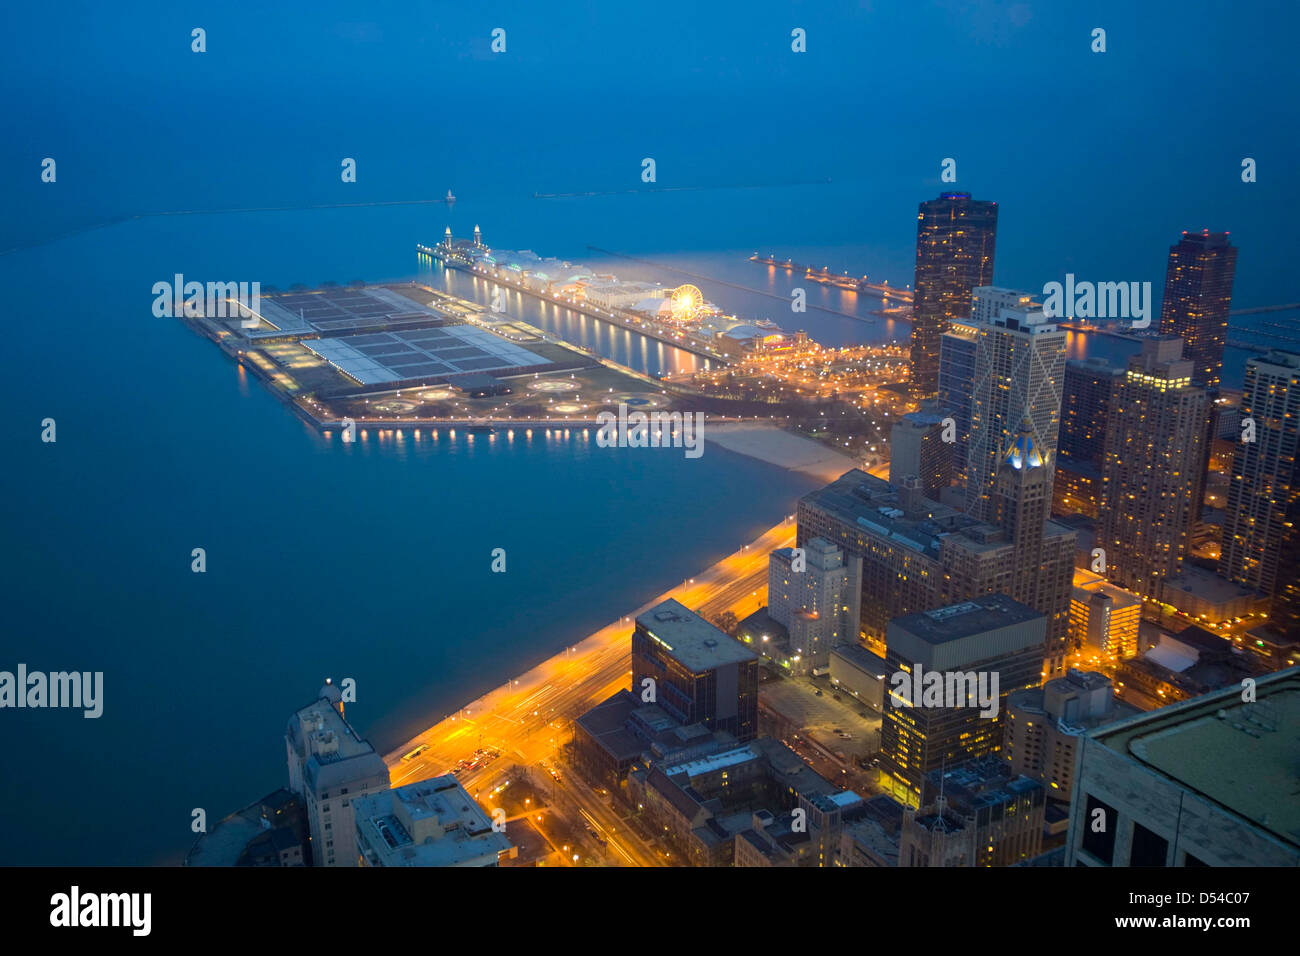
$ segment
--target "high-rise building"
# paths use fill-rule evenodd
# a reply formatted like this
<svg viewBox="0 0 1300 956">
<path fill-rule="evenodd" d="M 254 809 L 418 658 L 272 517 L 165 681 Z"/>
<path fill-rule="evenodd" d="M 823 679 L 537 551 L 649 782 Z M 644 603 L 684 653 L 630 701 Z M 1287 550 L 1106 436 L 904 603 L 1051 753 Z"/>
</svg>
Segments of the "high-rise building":
<svg viewBox="0 0 1300 956">
<path fill-rule="evenodd" d="M 1067 361 L 1065 369 L 1058 451 L 1053 488 L 1053 507 L 1057 514 L 1083 514 L 1094 519 L 1099 516 L 1102 485 L 1101 473 L 1105 458 L 1105 439 L 1117 391 L 1125 373 L 1123 368 L 1098 358 Z"/>
<path fill-rule="evenodd" d="M 979 520 L 991 520 L 994 508 L 992 489 L 1004 458 L 1021 428 L 1026 428 L 1041 465 L 1045 469 L 1049 500 L 1059 432 L 1065 357 L 1065 333 L 1047 320 L 1041 306 L 1034 305 L 1029 294 L 998 288 L 976 288 L 973 294 L 973 324 L 977 327 L 975 377 L 972 391 L 967 468 L 967 511 Z"/>
<path fill-rule="evenodd" d="M 1039 684 L 1047 622 L 1043 614 L 1002 594 L 990 594 L 957 604 L 891 620 L 886 638 L 886 660 L 891 673 L 889 686 L 885 688 L 881 730 L 882 781 L 893 798 L 917 807 L 925 778 L 932 772 L 975 758 L 994 754 L 1001 749 L 1005 697 L 1014 690 Z M 995 698 L 991 714 L 959 694 L 947 694 L 947 690 L 963 684 L 968 690 L 972 677 L 984 682 L 984 691 Z M 945 692 L 936 704 L 928 692 L 935 680 Z M 895 679 L 899 674 L 920 682 L 925 691 Z"/>
<path fill-rule="evenodd" d="M 1294 595 L 1300 573 L 1296 563 L 1300 488 L 1296 469 L 1300 455 L 1300 354 L 1276 349 L 1265 356 L 1248 359 L 1246 365 L 1242 404 L 1242 425 L 1253 428 L 1253 441 L 1238 440 L 1234 445 L 1232 475 L 1228 491 L 1221 544 L 1220 575 L 1272 599 L 1277 620 L 1294 611 Z"/>
<path fill-rule="evenodd" d="M 997 217 L 997 203 L 973 200 L 968 192 L 944 192 L 936 199 L 923 202 L 919 205 L 911 346 L 913 393 L 922 398 L 937 393 L 940 339 L 951 321 L 965 319 L 969 314 L 972 289 L 992 283 Z"/>
<path fill-rule="evenodd" d="M 798 658 L 795 671 L 801 674 L 829 666 L 829 652 L 839 644 L 857 641 L 860 597 L 860 558 L 844 555 L 842 550 L 821 538 L 815 538 L 804 544 L 801 564 L 797 564 L 794 549 L 784 548 L 773 551 L 769 559 L 769 617 L 787 629 L 791 659 Z"/>
<path fill-rule="evenodd" d="M 356 866 L 358 859 L 353 801 L 358 797 L 388 790 L 390 782 L 387 766 L 369 742 L 359 737 L 343 717 L 341 696 L 337 686 L 326 684 L 316 701 L 298 710 L 289 720 L 286 735 L 290 789 L 304 798 L 310 830 L 314 866 Z"/>
<path fill-rule="evenodd" d="M 1208 397 L 1205 389 L 1192 383 L 1192 363 L 1181 356 L 1182 341 L 1176 336 L 1161 336 L 1144 340 L 1141 353 L 1133 357 L 1116 396 L 1111 426 L 1107 433 L 1099 543 L 1105 552 L 1105 574 L 1113 581 L 1147 599 L 1160 600 L 1165 580 L 1180 575 L 1195 512 L 1194 504 L 1203 489 L 1203 444 L 1207 435 Z"/>
<path fill-rule="evenodd" d="M 971 401 L 974 387 L 978 329 L 970 320 L 952 321 L 948 330 L 941 336 L 937 404 L 942 413 L 953 418 L 956 432 L 953 453 L 954 477 L 964 484 L 966 477 Z"/>
<path fill-rule="evenodd" d="M 889 481 L 899 486 L 908 475 L 919 478 L 921 488 L 928 497 L 937 498 L 942 490 L 951 486 L 955 477 L 954 458 L 955 442 L 944 442 L 945 415 L 929 411 L 920 411 L 907 414 L 891 428 Z M 956 431 L 954 418 L 953 438 Z"/>
<path fill-rule="evenodd" d="M 1243 702 L 1241 683 L 1112 723 L 1079 737 L 1065 866 L 1248 867 L 1300 867 L 1300 801 L 1296 801 L 1296 752 L 1294 728 L 1300 725 L 1300 667 L 1257 677 L 1254 702 Z"/>
<path fill-rule="evenodd" d="M 1237 249 L 1228 241 L 1228 232 L 1212 233 L 1207 229 L 1200 234 L 1184 232 L 1181 241 L 1170 247 L 1161 314 L 1160 333 L 1178 335 L 1184 340 L 1184 355 L 1193 365 L 1192 381 L 1196 384 L 1217 390 L 1220 381 L 1235 271 Z"/>
<path fill-rule="evenodd" d="M 655 701 L 673 718 L 684 724 L 702 723 L 710 730 L 724 730 L 743 742 L 753 739 L 758 732 L 758 654 L 671 598 L 637 617 L 632 638 L 633 689 L 643 694 L 646 679 L 654 680 Z"/>
</svg>

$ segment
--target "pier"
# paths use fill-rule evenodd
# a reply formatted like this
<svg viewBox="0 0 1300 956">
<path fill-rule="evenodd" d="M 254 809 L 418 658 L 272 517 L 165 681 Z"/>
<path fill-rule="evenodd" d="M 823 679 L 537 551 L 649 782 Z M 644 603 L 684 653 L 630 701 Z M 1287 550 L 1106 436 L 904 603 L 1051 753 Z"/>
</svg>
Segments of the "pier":
<svg viewBox="0 0 1300 956">
<path fill-rule="evenodd" d="M 729 365 L 729 359 L 702 340 L 687 333 L 675 335 L 662 331 L 634 316 L 621 310 L 602 309 L 577 300 L 571 299 L 533 288 L 504 276 L 497 272 L 489 272 L 478 267 L 454 250 L 417 244 L 417 251 L 438 260 L 445 266 L 459 269 L 473 275 L 479 276 L 521 293 L 664 343 L 721 365 Z"/>
<path fill-rule="evenodd" d="M 870 281 L 868 277 L 855 278 L 846 274 L 834 274 L 825 267 L 819 269 L 794 262 L 790 259 L 779 261 L 772 256 L 760 256 L 756 253 L 749 257 L 749 261 L 782 269 L 794 273 L 802 273 L 805 279 L 823 284 L 828 284 L 851 291 L 877 294 L 886 299 L 893 298 L 911 304 L 914 297 L 912 291 L 889 286 L 887 282 L 877 283 Z"/>
</svg>

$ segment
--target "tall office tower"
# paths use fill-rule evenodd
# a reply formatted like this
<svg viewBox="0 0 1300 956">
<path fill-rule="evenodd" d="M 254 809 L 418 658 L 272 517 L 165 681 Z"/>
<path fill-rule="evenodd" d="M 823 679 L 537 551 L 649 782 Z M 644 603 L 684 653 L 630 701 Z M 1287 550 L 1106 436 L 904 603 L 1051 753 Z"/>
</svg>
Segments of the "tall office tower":
<svg viewBox="0 0 1300 956">
<path fill-rule="evenodd" d="M 1284 539 L 1278 558 L 1278 574 L 1269 619 L 1272 630 L 1291 640 L 1300 641 L 1300 534 L 1295 530 L 1300 528 L 1300 496 L 1296 496 L 1286 514 L 1286 524 L 1290 530 Z M 1293 488 L 1300 485 L 1300 466 L 1293 473 Z"/>
<path fill-rule="evenodd" d="M 942 414 L 953 417 L 956 428 L 956 439 L 953 449 L 954 477 L 964 484 L 966 480 L 966 467 L 970 426 L 970 409 L 975 379 L 978 328 L 970 320 L 951 322 L 950 329 L 941 336 L 937 404 Z"/>
<path fill-rule="evenodd" d="M 1047 622 L 1042 614 L 1002 594 L 988 594 L 960 604 L 900 617 L 890 622 L 886 637 L 886 659 L 891 675 L 885 694 L 881 729 L 882 781 L 894 799 L 915 807 L 919 803 L 924 779 L 931 773 L 972 758 L 992 755 L 1000 750 L 1006 694 L 1039 684 Z M 959 685 L 959 678 L 983 675 L 986 694 L 992 698 L 996 673 L 995 713 L 987 715 L 980 706 L 941 706 L 963 698 L 944 693 L 938 706 L 929 694 L 897 679 L 899 674 L 929 689 L 935 679 L 945 691 Z"/>
<path fill-rule="evenodd" d="M 326 684 L 316 701 L 298 710 L 289 720 L 286 735 L 290 789 L 304 797 L 311 836 L 313 866 L 357 866 L 358 858 L 353 802 L 357 797 L 388 790 L 390 782 L 387 766 L 368 741 L 360 738 L 342 716 L 341 693 L 331 684 Z"/>
<path fill-rule="evenodd" d="M 710 730 L 724 730 L 743 742 L 754 739 L 758 729 L 758 655 L 676 601 L 671 598 L 637 617 L 632 638 L 633 689 L 641 695 L 649 685 L 642 682 L 653 678 L 654 701 L 672 717 L 685 724 L 702 723 Z"/>
<path fill-rule="evenodd" d="M 784 548 L 771 552 L 769 560 L 769 617 L 787 629 L 791 656 L 800 658 L 795 671 L 806 674 L 810 669 L 828 667 L 830 650 L 843 643 L 857 642 L 861 585 L 861 558 L 846 556 L 840 549 L 821 538 L 815 538 L 804 544 L 801 569 L 796 570 L 794 549 Z"/>
<path fill-rule="evenodd" d="M 938 199 L 922 202 L 919 207 L 911 341 L 912 391 L 918 398 L 931 396 L 937 393 L 940 339 L 951 321 L 968 318 L 972 290 L 992 282 L 998 205 L 994 202 L 973 200 L 969 193 L 945 192 Z"/>
<path fill-rule="evenodd" d="M 903 479 L 910 475 L 919 478 L 921 489 L 927 497 L 937 498 L 942 490 L 951 486 L 955 476 L 954 461 L 954 442 L 943 442 L 945 414 L 929 411 L 920 411 L 907 414 L 892 427 L 890 438 L 890 464 L 889 479 L 892 484 L 901 485 Z M 954 438 L 956 430 L 954 418 Z"/>
<path fill-rule="evenodd" d="M 988 287 L 974 290 L 974 324 L 977 328 L 975 378 L 972 391 L 967 466 L 967 512 L 980 521 L 991 520 L 994 507 L 992 495 L 996 475 L 1021 426 L 1027 424 L 1033 447 L 1045 471 L 1049 503 L 1058 437 L 1065 358 L 1065 333 L 1048 321 L 1041 307 L 1032 304 L 1029 294 Z"/>
<path fill-rule="evenodd" d="M 1199 234 L 1184 232 L 1181 241 L 1170 247 L 1159 333 L 1179 335 L 1184 341 L 1184 356 L 1193 363 L 1193 383 L 1217 390 L 1220 381 L 1237 254 L 1237 249 L 1228 241 L 1228 232 L 1212 233 L 1207 229 Z"/>
<path fill-rule="evenodd" d="M 1195 511 L 1193 505 L 1203 486 L 1202 464 L 1209 400 L 1205 389 L 1192 383 L 1192 363 L 1181 357 L 1182 341 L 1175 335 L 1143 340 L 1141 355 L 1133 356 L 1116 398 L 1112 425 L 1107 435 L 1099 545 L 1105 550 L 1106 576 L 1147 599 L 1161 599 L 1164 580 L 1180 574 Z"/>
<path fill-rule="evenodd" d="M 1105 458 L 1105 439 L 1115 395 L 1124 376 L 1124 369 L 1099 358 L 1066 361 L 1057 460 L 1053 484 L 1054 510 L 1063 513 L 1080 513 L 1096 519 L 1099 513 L 1102 468 Z"/>
<path fill-rule="evenodd" d="M 995 479 L 990 519 L 1011 546 L 1003 567 L 999 590 L 1046 615 L 1048 620 L 1042 656 L 1047 674 L 1060 673 L 1068 648 L 1069 611 L 1073 568 L 1073 536 L 1048 535 L 1053 478 L 1050 469 L 1034 444 L 1031 424 L 1026 420 L 1005 454 Z"/>
<path fill-rule="evenodd" d="M 1242 425 L 1254 424 L 1254 441 L 1236 441 L 1224 520 L 1219 567 L 1220 575 L 1272 598 L 1279 609 L 1288 604 L 1287 588 L 1295 589 L 1297 577 L 1295 536 L 1300 532 L 1295 523 L 1300 486 L 1296 479 L 1300 422 L 1300 354 L 1276 349 L 1265 356 L 1247 360 L 1242 405 Z"/>
<path fill-rule="evenodd" d="M 1300 667 L 1256 677 L 1254 702 L 1243 702 L 1241 683 L 1101 726 L 1078 738 L 1065 865 L 1120 867 L 1300 867 L 1300 832 L 1297 827 L 1295 727 L 1300 726 Z"/>
</svg>

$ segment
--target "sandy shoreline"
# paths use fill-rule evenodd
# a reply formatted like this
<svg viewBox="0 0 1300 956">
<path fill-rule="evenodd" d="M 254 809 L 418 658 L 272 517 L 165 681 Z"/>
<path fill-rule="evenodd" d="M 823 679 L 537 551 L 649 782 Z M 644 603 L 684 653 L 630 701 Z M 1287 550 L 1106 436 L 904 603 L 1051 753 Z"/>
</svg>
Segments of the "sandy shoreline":
<svg viewBox="0 0 1300 956">
<path fill-rule="evenodd" d="M 829 483 L 851 469 L 861 467 L 861 462 L 847 455 L 835 451 L 816 441 L 796 435 L 770 423 L 713 423 L 706 420 L 704 435 L 705 439 L 731 451 L 821 479 Z"/>
</svg>

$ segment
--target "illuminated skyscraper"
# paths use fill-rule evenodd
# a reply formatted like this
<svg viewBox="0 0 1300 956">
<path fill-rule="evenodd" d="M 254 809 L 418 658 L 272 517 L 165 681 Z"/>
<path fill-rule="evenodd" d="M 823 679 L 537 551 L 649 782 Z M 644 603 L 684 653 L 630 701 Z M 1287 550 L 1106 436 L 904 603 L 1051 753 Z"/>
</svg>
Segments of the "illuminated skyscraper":
<svg viewBox="0 0 1300 956">
<path fill-rule="evenodd" d="M 1192 363 L 1182 357 L 1182 341 L 1174 335 L 1144 340 L 1141 354 L 1130 359 L 1128 370 L 1117 391 L 1106 441 L 1099 544 L 1105 550 L 1106 574 L 1113 581 L 1147 598 L 1160 599 L 1164 580 L 1179 575 L 1195 513 L 1194 503 L 1203 488 L 1202 464 L 1209 400 L 1205 389 L 1192 384 Z"/>
<path fill-rule="evenodd" d="M 971 295 L 974 288 L 992 283 L 997 217 L 997 203 L 973 200 L 969 193 L 945 192 L 937 199 L 924 202 L 919 205 L 911 346 L 913 393 L 921 398 L 937 394 L 940 339 L 951 321 L 965 319 L 970 315 Z"/>
<path fill-rule="evenodd" d="M 1251 358 L 1246 364 L 1242 409 L 1242 422 L 1254 425 L 1254 441 L 1238 441 L 1234 448 L 1232 478 L 1227 495 L 1219 570 L 1224 577 L 1275 599 L 1275 623 L 1284 609 L 1294 614 L 1295 593 L 1300 570 L 1296 565 L 1298 500 L 1300 492 L 1296 469 L 1300 431 L 1300 354 L 1275 349 L 1264 357 Z"/>
<path fill-rule="evenodd" d="M 1212 233 L 1207 229 L 1200 234 L 1184 232 L 1181 241 L 1170 248 L 1161 314 L 1160 333 L 1179 335 L 1184 341 L 1183 355 L 1193 364 L 1192 382 L 1214 389 L 1219 387 L 1235 270 L 1237 250 L 1228 240 L 1228 232 Z"/>
<path fill-rule="evenodd" d="M 1105 441 L 1116 392 L 1125 375 L 1125 370 L 1102 359 L 1068 360 L 1065 368 L 1058 456 L 1053 485 L 1054 506 L 1059 513 L 1081 513 L 1093 518 L 1098 517 L 1101 489 L 1101 473 L 1105 456 Z"/>
<path fill-rule="evenodd" d="M 1026 293 L 987 287 L 974 290 L 973 324 L 976 328 L 975 379 L 972 388 L 966 476 L 968 513 L 982 521 L 992 520 L 994 507 L 992 497 L 996 475 L 1021 426 L 1027 428 L 1035 451 L 1045 469 L 1049 502 L 1058 440 L 1065 357 L 1065 333 L 1052 324 Z"/>
<path fill-rule="evenodd" d="M 956 428 L 955 441 L 952 448 L 954 477 L 964 484 L 966 477 L 966 467 L 970 422 L 970 411 L 972 391 L 974 387 L 978 329 L 968 319 L 951 323 L 950 328 L 941 337 L 937 404 L 942 413 L 953 417 Z"/>
</svg>

